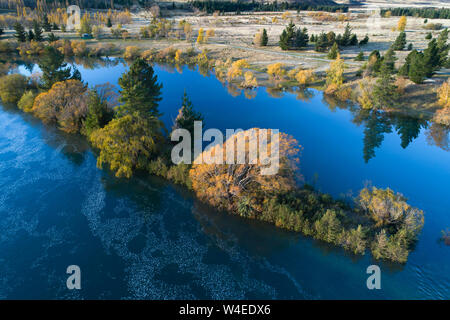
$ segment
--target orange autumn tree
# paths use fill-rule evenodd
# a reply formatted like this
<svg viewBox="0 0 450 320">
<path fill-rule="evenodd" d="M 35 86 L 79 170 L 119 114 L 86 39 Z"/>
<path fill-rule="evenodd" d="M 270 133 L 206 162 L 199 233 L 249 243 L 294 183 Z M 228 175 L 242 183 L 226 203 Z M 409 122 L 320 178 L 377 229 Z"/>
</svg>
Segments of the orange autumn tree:
<svg viewBox="0 0 450 320">
<path fill-rule="evenodd" d="M 82 121 L 86 116 L 88 110 L 87 103 L 87 88 L 80 80 L 67 80 L 58 82 L 52 85 L 51 89 L 38 95 L 35 100 L 31 111 L 39 118 L 46 123 L 56 123 L 64 131 L 71 133 L 79 132 L 82 126 Z"/>
<path fill-rule="evenodd" d="M 296 140 L 284 133 L 279 133 L 279 169 L 277 173 L 272 175 L 262 175 L 262 170 L 268 166 L 261 161 L 262 155 L 258 150 L 252 149 L 251 144 L 261 131 L 257 128 L 244 131 L 239 131 L 222 144 L 218 144 L 204 151 L 199 157 L 212 157 L 223 154 L 223 164 L 195 164 L 195 160 L 190 172 L 190 176 L 192 183 L 192 187 L 198 197 L 213 206 L 243 215 L 254 217 L 257 213 L 262 211 L 262 204 L 265 198 L 279 192 L 285 192 L 291 190 L 295 187 L 295 179 L 299 153 L 301 148 Z M 238 160 L 233 162 L 236 164 L 226 164 L 227 144 L 233 138 L 235 159 L 237 159 L 236 147 L 239 141 L 245 141 L 245 158 L 244 164 L 238 164 Z M 272 133 L 268 130 L 267 156 L 272 156 L 272 149 L 275 142 L 270 138 Z M 251 157 L 249 150 L 257 151 L 257 161 L 253 164 L 249 161 Z M 253 131 L 257 135 L 252 135 Z"/>
</svg>

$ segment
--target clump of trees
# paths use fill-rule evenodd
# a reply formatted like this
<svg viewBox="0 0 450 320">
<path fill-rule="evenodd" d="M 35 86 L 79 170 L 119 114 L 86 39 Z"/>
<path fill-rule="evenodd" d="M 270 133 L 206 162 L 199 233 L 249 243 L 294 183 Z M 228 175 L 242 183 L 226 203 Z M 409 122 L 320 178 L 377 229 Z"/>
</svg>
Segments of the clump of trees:
<svg viewBox="0 0 450 320">
<path fill-rule="evenodd" d="M 29 86 L 28 78 L 20 74 L 9 74 L 11 75 L 6 75 L 0 78 L 0 97 L 4 103 L 8 103 L 15 104 L 20 100 L 25 91 Z"/>
<path fill-rule="evenodd" d="M 375 238 L 372 242 L 371 247 L 372 252 L 375 258 L 380 258 L 387 259 L 404 263 L 407 259 L 409 252 L 424 224 L 424 215 L 423 211 L 413 207 L 406 202 L 407 200 L 404 196 L 398 193 L 394 193 L 391 189 L 380 189 L 374 187 L 370 188 L 364 188 L 359 195 L 359 203 L 362 209 L 375 223 L 374 228 L 380 229 L 376 233 Z"/>
<path fill-rule="evenodd" d="M 287 2 L 286 1 L 280 2 L 269 2 L 265 3 L 259 2 L 244 2 L 240 1 L 236 2 L 232 1 L 200 1 L 196 0 L 191 2 L 191 5 L 195 8 L 208 13 L 219 12 L 234 12 L 238 13 L 244 11 L 280 12 L 288 10 L 318 11 L 337 12 L 348 12 L 349 7 L 346 5 L 340 5 L 336 4 L 330 5 L 322 5 L 318 4 L 316 5 L 306 2 L 307 3 Z"/>
<path fill-rule="evenodd" d="M 358 45 L 362 46 L 368 43 L 369 39 L 367 35 L 359 42 L 356 34 L 352 33 L 352 29 L 349 23 L 347 23 L 344 33 L 336 35 L 333 31 L 326 33 L 322 32 L 322 33 L 316 36 L 312 37 L 315 43 L 315 50 L 318 52 L 326 52 L 330 48 L 336 43 L 339 47 L 354 46 Z"/>
<path fill-rule="evenodd" d="M 83 120 L 87 113 L 87 88 L 80 80 L 67 80 L 65 81 L 60 81 L 53 84 L 49 91 L 41 93 L 35 99 L 32 110 L 35 116 L 39 118 L 44 122 L 57 124 L 62 130 L 71 133 L 75 133 L 81 131 Z"/>
<path fill-rule="evenodd" d="M 296 28 L 294 23 L 291 21 L 287 27 L 285 28 L 280 36 L 279 45 L 282 50 L 290 50 L 299 49 L 307 46 L 309 39 L 308 33 L 306 28 L 300 29 L 302 28 Z"/>
<path fill-rule="evenodd" d="M 444 29 L 439 35 L 437 39 L 432 39 L 428 44 L 427 48 L 422 52 L 415 50 L 411 51 L 408 55 L 403 66 L 399 70 L 399 74 L 409 78 L 414 82 L 419 84 L 423 82 L 427 77 L 431 77 L 438 70 L 443 67 L 448 66 L 450 60 L 448 56 L 450 45 L 447 44 L 448 38 L 448 29 Z"/>
<path fill-rule="evenodd" d="M 450 9 L 446 8 L 424 8 L 426 7 L 421 8 L 407 7 L 409 8 L 403 7 L 396 7 L 398 8 L 381 9 L 381 13 L 384 17 L 388 11 L 390 15 L 395 16 L 410 16 L 426 18 L 431 19 L 450 19 Z"/>
</svg>

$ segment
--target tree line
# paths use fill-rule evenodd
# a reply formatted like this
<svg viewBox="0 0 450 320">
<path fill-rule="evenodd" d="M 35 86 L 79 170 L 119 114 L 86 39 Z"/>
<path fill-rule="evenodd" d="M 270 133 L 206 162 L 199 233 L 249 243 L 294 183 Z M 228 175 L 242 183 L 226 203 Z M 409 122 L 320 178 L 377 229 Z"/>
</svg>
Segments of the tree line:
<svg viewBox="0 0 450 320">
<path fill-rule="evenodd" d="M 322 34 L 309 36 L 307 28 L 297 28 L 292 21 L 285 28 L 280 36 L 279 45 L 282 50 L 291 50 L 305 48 L 309 42 L 314 43 L 316 52 L 325 52 L 334 46 L 337 47 L 342 47 L 359 45 L 361 46 L 366 44 L 370 41 L 367 35 L 359 41 L 356 34 L 353 33 L 350 24 L 347 23 L 343 34 L 335 34 L 335 32 L 331 31 L 327 33 L 322 32 Z"/>
<path fill-rule="evenodd" d="M 400 7 L 398 8 L 394 8 L 384 9 L 380 10 L 383 17 L 388 11 L 393 16 L 412 16 L 425 18 L 432 19 L 450 19 L 450 8 L 426 8 Z"/>
<path fill-rule="evenodd" d="M 238 13 L 244 11 L 260 11 L 275 12 L 288 10 L 307 11 L 347 12 L 348 12 L 349 7 L 345 5 L 332 4 L 330 5 L 317 5 L 309 3 L 283 2 L 279 3 L 276 1 L 270 3 L 256 2 L 254 0 L 251 2 L 244 2 L 240 0 L 236 2 L 228 1 L 214 1 L 210 0 L 206 1 L 195 0 L 190 2 L 191 6 L 207 13 L 212 13 L 216 11 L 223 12 L 236 12 Z"/>
</svg>

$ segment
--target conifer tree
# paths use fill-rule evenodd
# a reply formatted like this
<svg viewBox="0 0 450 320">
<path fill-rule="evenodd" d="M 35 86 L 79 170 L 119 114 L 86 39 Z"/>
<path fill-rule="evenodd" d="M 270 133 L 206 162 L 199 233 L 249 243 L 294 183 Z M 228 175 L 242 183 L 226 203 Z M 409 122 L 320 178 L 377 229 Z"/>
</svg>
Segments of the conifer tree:
<svg viewBox="0 0 450 320">
<path fill-rule="evenodd" d="M 331 48 L 328 54 L 328 58 L 333 60 L 336 59 L 336 58 L 339 53 L 339 48 L 336 42 L 335 42 Z"/>
<path fill-rule="evenodd" d="M 397 87 L 394 85 L 394 81 L 387 63 L 382 63 L 380 70 L 380 77 L 377 81 L 375 85 L 373 90 L 373 94 L 374 106 L 378 108 L 383 108 L 392 106 L 398 97 L 397 91 Z"/>
<path fill-rule="evenodd" d="M 51 24 L 49 23 L 47 14 L 45 14 L 43 18 L 42 24 L 42 28 L 43 28 L 45 32 L 50 32 L 52 28 Z"/>
<path fill-rule="evenodd" d="M 397 51 L 401 51 L 405 48 L 406 44 L 406 34 L 403 30 L 397 37 L 395 41 L 392 46 L 393 49 Z"/>
<path fill-rule="evenodd" d="M 357 61 L 364 61 L 364 54 L 361 50 L 360 53 L 356 56 L 354 60 Z"/>
<path fill-rule="evenodd" d="M 266 29 L 264 28 L 262 33 L 261 42 L 261 46 L 267 46 L 268 42 L 268 37 Z"/>
<path fill-rule="evenodd" d="M 35 41 L 39 41 L 37 42 L 43 41 L 42 30 L 40 24 L 35 20 L 33 21 L 33 25 L 34 37 Z"/>
<path fill-rule="evenodd" d="M 34 40 L 34 34 L 32 30 L 30 29 L 27 34 L 27 41 L 31 41 Z"/>
<path fill-rule="evenodd" d="M 18 22 L 16 22 L 15 26 L 14 24 L 14 29 L 15 31 L 14 36 L 17 40 L 19 42 L 25 42 L 27 37 L 23 26 Z"/>
<path fill-rule="evenodd" d="M 157 83 L 157 77 L 154 73 L 153 67 L 144 60 L 140 58 L 135 60 L 131 66 L 129 71 L 121 76 L 118 81 L 121 88 L 119 92 L 121 95 L 118 101 L 122 103 L 118 108 L 117 116 L 122 116 L 126 114 L 131 114 L 136 111 L 143 117 L 150 117 L 152 116 L 159 117 L 158 104 L 161 99 L 161 91 L 162 85 Z"/>
</svg>

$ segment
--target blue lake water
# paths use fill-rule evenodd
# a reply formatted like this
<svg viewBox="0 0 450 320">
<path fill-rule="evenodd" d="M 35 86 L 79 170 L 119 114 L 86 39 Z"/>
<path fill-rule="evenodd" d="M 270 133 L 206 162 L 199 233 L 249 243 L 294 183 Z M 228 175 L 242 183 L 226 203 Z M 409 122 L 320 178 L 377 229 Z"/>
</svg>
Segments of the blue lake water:
<svg viewBox="0 0 450 320">
<path fill-rule="evenodd" d="M 204 115 L 206 128 L 276 128 L 295 137 L 303 147 L 300 168 L 306 182 L 336 197 L 355 195 L 368 182 L 379 187 L 390 187 L 408 197 L 411 204 L 425 210 L 425 225 L 416 247 L 405 265 L 389 264 L 373 260 L 368 252 L 363 256 L 355 256 L 317 241 L 261 223 L 218 212 L 204 205 L 183 188 L 155 177 L 137 176 L 129 180 L 117 179 L 107 171 L 97 170 L 95 155 L 82 137 L 65 134 L 11 107 L 0 107 L 0 298 L 97 298 L 180 299 L 188 298 L 225 299 L 264 298 L 275 299 L 450 299 L 450 248 L 439 241 L 441 231 L 450 227 L 450 154 L 448 150 L 448 130 L 433 128 L 423 121 L 380 114 L 362 114 L 350 106 L 333 107 L 325 101 L 319 91 L 309 90 L 306 99 L 298 99 L 299 92 L 282 93 L 275 97 L 263 88 L 253 91 L 254 98 L 232 94 L 213 76 L 203 76 L 198 71 L 183 68 L 181 73 L 168 67 L 155 66 L 159 81 L 163 83 L 163 98 L 159 106 L 166 126 L 170 127 L 180 107 L 182 93 L 186 90 L 196 109 Z M 78 66 L 84 81 L 92 85 L 108 82 L 114 84 L 127 67 L 120 63 L 91 69 Z M 66 267 L 73 264 L 81 266 L 82 290 L 67 290 Z M 382 290 L 368 290 L 366 268 L 372 264 L 380 265 L 382 273 Z M 22 66 L 20 72 L 29 72 Z"/>
</svg>

